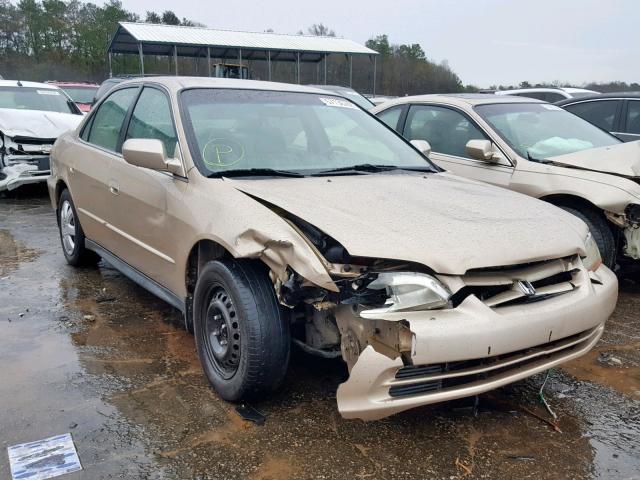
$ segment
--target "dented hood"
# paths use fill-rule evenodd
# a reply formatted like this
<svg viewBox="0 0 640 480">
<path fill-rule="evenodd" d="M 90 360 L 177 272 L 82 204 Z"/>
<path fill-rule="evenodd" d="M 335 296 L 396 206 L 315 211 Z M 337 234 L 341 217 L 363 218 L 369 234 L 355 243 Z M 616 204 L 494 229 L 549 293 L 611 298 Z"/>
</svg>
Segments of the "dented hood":
<svg viewBox="0 0 640 480">
<path fill-rule="evenodd" d="M 588 170 L 614 174 L 627 177 L 640 177 L 640 141 L 623 143 L 605 147 L 594 148 L 568 154 L 547 158 L 557 165 L 566 166 Z"/>
<path fill-rule="evenodd" d="M 421 174 L 390 173 L 385 174 L 258 180 L 224 179 L 237 189 L 277 206 L 311 223 L 342 244 L 351 255 L 418 262 L 444 274 L 463 274 L 469 269 L 517 264 L 571 255 L 583 249 L 587 228 L 580 220 L 549 204 L 503 189 L 459 178 L 447 173 Z"/>
<path fill-rule="evenodd" d="M 68 130 L 75 129 L 83 118 L 82 115 L 43 111 L 0 108 L 0 132 L 7 136 L 11 137 L 22 136 L 20 137 L 43 138 L 52 139 L 57 137 Z"/>
</svg>

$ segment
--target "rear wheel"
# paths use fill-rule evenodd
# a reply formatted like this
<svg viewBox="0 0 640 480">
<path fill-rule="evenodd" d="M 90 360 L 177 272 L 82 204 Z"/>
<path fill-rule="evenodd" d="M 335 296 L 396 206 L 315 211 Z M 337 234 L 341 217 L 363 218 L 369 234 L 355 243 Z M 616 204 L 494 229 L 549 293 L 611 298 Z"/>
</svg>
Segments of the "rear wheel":
<svg viewBox="0 0 640 480">
<path fill-rule="evenodd" d="M 584 221 L 587 225 L 595 241 L 598 246 L 603 263 L 609 268 L 614 269 L 616 262 L 616 244 L 614 236 L 606 221 L 600 213 L 594 210 L 586 208 L 578 208 L 563 206 L 559 207 Z"/>
<path fill-rule="evenodd" d="M 194 292 L 194 330 L 199 357 L 206 375 L 221 397 L 229 401 L 238 401 L 256 397 L 273 391 L 281 385 L 288 366 L 290 346 L 289 326 L 283 316 L 266 269 L 262 264 L 244 260 L 221 260 L 207 263 L 200 272 Z"/>
<path fill-rule="evenodd" d="M 85 248 L 85 237 L 81 226 L 69 191 L 65 189 L 60 196 L 58 203 L 58 208 L 57 213 L 59 230 L 63 253 L 67 262 L 72 266 L 92 265 L 98 262 L 100 258 L 96 253 Z"/>
</svg>

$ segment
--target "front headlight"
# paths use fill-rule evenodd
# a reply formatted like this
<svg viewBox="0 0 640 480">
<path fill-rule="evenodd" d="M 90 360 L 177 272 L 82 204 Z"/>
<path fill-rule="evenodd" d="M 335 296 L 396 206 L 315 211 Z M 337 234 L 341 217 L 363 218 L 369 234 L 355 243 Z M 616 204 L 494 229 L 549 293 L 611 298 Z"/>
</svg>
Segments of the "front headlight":
<svg viewBox="0 0 640 480">
<path fill-rule="evenodd" d="M 383 307 L 365 310 L 359 314 L 363 317 L 374 317 L 381 314 L 408 311 L 437 309 L 448 305 L 451 293 L 444 285 L 431 275 L 419 273 L 405 272 L 385 272 L 379 274 L 377 278 L 368 285 L 366 289 L 377 290 L 385 289 L 388 297 Z"/>
<path fill-rule="evenodd" d="M 593 271 L 597 270 L 602 263 L 602 259 L 596 242 L 590 231 L 585 240 L 585 249 L 586 255 L 583 259 L 583 263 L 588 271 Z"/>
</svg>

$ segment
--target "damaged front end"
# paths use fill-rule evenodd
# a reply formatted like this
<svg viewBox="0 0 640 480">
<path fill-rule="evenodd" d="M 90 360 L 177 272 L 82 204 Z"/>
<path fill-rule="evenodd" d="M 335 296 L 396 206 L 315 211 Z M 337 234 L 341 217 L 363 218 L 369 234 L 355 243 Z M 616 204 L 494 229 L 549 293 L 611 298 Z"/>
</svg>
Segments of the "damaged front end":
<svg viewBox="0 0 640 480">
<path fill-rule="evenodd" d="M 284 276 L 273 277 L 279 301 L 290 309 L 294 342 L 306 352 L 329 358 L 342 357 L 351 372 L 348 380 L 339 386 L 337 396 L 339 412 L 346 418 L 374 420 L 422 405 L 474 395 L 529 376 L 583 354 L 593 347 L 602 334 L 604 322 L 614 309 L 617 286 L 615 276 L 605 267 L 592 269 L 579 255 L 515 266 L 471 271 L 464 275 L 441 275 L 422 265 L 409 262 L 351 256 L 341 245 L 307 222 L 284 212 L 279 212 L 301 235 L 322 261 L 337 290 L 322 288 L 288 267 Z"/>
<path fill-rule="evenodd" d="M 38 138 L 22 136 L 9 137 L 0 131 L 0 191 L 12 190 L 22 185 L 46 181 L 50 173 L 50 154 L 55 138 Z"/>
<path fill-rule="evenodd" d="M 634 260 L 640 260 L 640 204 L 633 203 L 626 206 L 623 214 L 617 214 L 610 212 L 605 212 L 607 219 L 622 230 L 624 240 L 624 244 L 622 250 L 624 255 Z"/>
</svg>

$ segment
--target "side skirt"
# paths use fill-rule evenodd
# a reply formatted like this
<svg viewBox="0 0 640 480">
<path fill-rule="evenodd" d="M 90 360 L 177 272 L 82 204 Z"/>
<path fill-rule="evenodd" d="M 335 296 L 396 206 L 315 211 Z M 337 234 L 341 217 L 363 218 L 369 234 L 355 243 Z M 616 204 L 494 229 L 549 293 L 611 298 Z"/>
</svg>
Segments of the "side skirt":
<svg viewBox="0 0 640 480">
<path fill-rule="evenodd" d="M 150 278 L 115 255 L 98 244 L 88 239 L 85 239 L 85 247 L 95 252 L 108 262 L 119 271 L 133 281 L 153 294 L 171 305 L 182 312 L 184 316 L 186 311 L 185 302 L 168 289 Z"/>
</svg>

